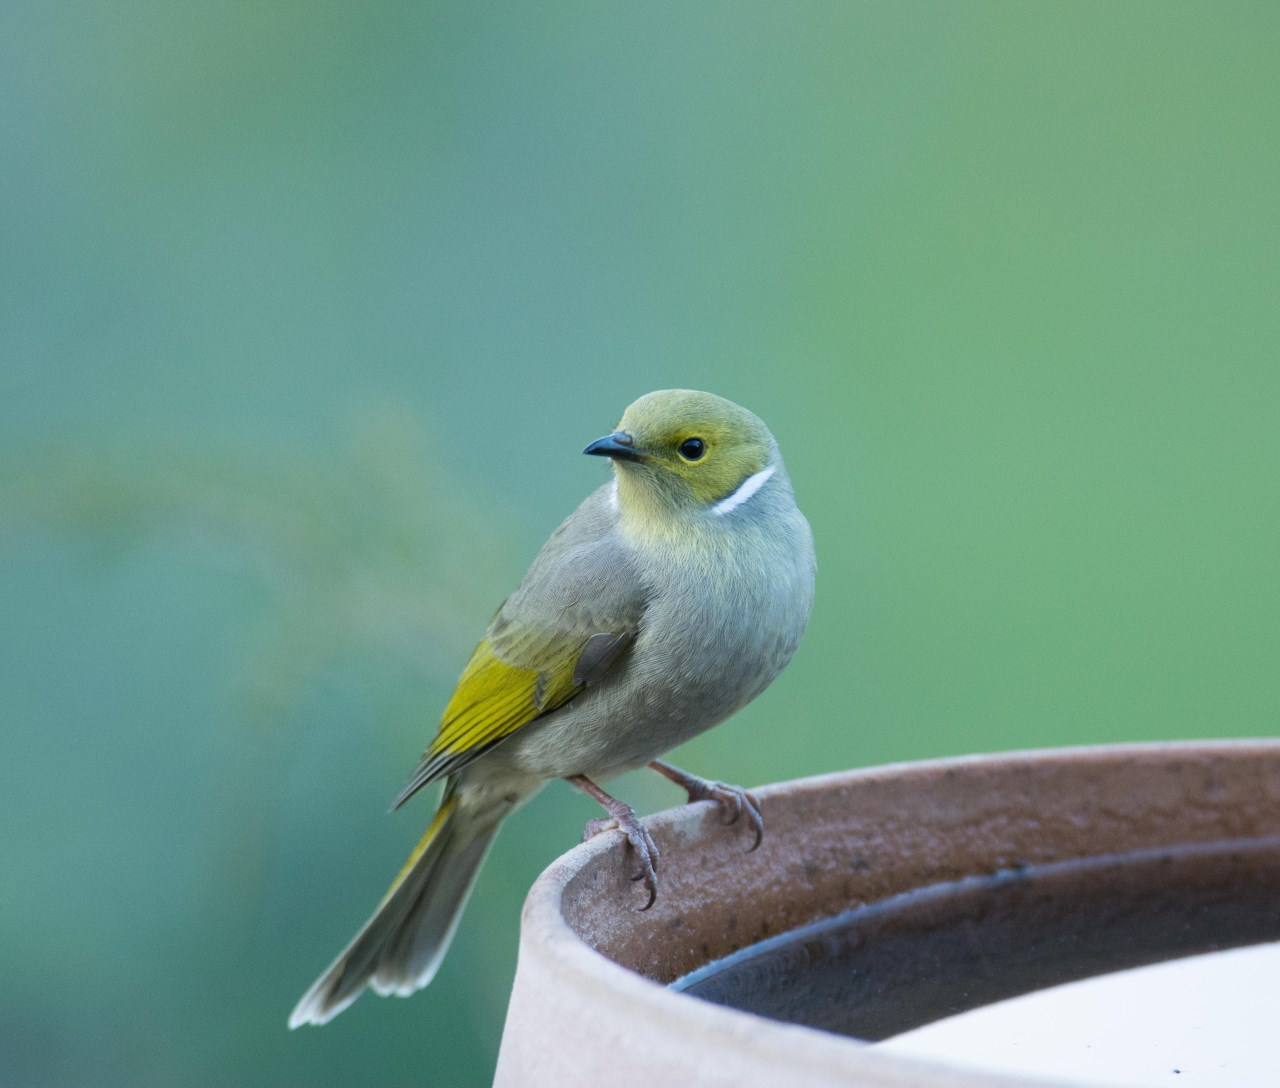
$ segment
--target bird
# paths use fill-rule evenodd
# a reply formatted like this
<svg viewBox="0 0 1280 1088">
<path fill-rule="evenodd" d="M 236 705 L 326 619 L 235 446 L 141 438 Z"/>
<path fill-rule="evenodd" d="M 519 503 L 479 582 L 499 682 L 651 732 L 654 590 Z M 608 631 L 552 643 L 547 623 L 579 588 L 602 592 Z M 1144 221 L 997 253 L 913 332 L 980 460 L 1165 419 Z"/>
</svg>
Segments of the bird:
<svg viewBox="0 0 1280 1088">
<path fill-rule="evenodd" d="M 477 875 L 502 821 L 551 780 L 565 779 L 600 803 L 607 815 L 588 824 L 583 838 L 615 829 L 624 835 L 632 879 L 643 883 L 651 907 L 657 894 L 658 849 L 632 808 L 604 791 L 599 784 L 636 768 L 651 767 L 686 790 L 690 801 L 714 800 L 729 823 L 745 816 L 760 843 L 764 825 L 756 796 L 740 787 L 698 777 L 660 759 L 661 754 L 727 719 L 761 693 L 792 659 L 808 621 L 814 596 L 816 565 L 811 529 L 799 509 L 777 443 L 765 424 L 751 411 L 712 393 L 672 388 L 646 394 L 627 407 L 616 429 L 582 451 L 612 461 L 612 474 L 552 533 L 519 586 L 497 611 L 461 674 L 433 739 L 393 810 L 430 783 L 445 780 L 439 806 L 425 833 L 367 923 L 297 1003 L 288 1025 L 325 1024 L 366 990 L 406 997 L 429 983 L 444 956 Z"/>
</svg>

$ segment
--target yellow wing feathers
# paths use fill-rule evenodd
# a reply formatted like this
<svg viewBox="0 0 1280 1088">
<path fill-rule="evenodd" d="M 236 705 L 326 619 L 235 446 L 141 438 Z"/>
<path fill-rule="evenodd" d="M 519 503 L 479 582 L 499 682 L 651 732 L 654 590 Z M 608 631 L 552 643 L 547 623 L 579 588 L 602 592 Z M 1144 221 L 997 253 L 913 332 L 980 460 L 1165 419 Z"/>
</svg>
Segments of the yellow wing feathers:
<svg viewBox="0 0 1280 1088">
<path fill-rule="evenodd" d="M 562 706 L 614 665 L 631 639 L 630 634 L 602 633 L 542 641 L 512 639 L 508 630 L 501 637 L 505 657 L 508 653 L 528 663 L 520 666 L 500 657 L 491 639 L 484 638 L 473 653 L 442 716 L 440 728 L 409 784 L 392 805 L 397 808 L 423 785 L 461 769 L 484 750 L 531 721 Z"/>
<path fill-rule="evenodd" d="M 464 671 L 443 715 L 439 733 L 428 750 L 428 757 L 438 752 L 463 753 L 501 738 L 532 719 L 563 704 L 580 689 L 573 681 L 573 667 L 582 646 L 573 644 L 555 658 L 526 667 L 511 665 L 498 657 L 488 639 L 480 643 Z"/>
</svg>

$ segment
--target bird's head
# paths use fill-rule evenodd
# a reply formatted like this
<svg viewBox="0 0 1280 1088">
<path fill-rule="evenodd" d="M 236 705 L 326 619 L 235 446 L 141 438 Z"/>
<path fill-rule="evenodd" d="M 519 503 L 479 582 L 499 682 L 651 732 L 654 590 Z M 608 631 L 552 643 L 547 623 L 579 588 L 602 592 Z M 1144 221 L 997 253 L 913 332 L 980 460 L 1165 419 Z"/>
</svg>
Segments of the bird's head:
<svg viewBox="0 0 1280 1088">
<path fill-rule="evenodd" d="M 775 441 L 761 419 L 745 409 L 714 394 L 687 390 L 663 390 L 647 394 L 628 406 L 615 432 L 589 444 L 584 453 L 610 457 L 615 464 L 620 508 L 634 518 L 664 522 L 710 513 L 726 514 L 748 499 L 781 465 Z"/>
</svg>

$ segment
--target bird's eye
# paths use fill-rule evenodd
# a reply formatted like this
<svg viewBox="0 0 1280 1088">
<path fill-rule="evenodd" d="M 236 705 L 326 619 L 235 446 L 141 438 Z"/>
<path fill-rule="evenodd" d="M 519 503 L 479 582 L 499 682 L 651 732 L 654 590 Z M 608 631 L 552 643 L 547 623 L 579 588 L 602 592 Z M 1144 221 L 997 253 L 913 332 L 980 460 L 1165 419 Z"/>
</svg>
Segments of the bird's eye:
<svg viewBox="0 0 1280 1088">
<path fill-rule="evenodd" d="M 704 441 L 697 437 L 690 437 L 683 441 L 678 448 L 679 453 L 686 461 L 697 461 L 704 455 L 706 447 Z"/>
</svg>

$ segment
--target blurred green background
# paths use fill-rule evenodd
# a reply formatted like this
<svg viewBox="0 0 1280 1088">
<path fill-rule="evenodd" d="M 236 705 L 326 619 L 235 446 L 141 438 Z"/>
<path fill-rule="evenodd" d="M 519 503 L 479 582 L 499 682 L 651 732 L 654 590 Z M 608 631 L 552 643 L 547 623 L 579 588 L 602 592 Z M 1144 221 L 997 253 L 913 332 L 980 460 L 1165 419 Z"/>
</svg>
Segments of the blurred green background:
<svg viewBox="0 0 1280 1088">
<path fill-rule="evenodd" d="M 0 683 L 3 693 L 0 1082 L 17 1085 L 455 1085 L 489 1080 L 515 964 L 519 902 L 540 869 L 576 841 L 593 805 L 554 783 L 503 832 L 441 975 L 411 1002 L 365 998 L 324 1030 L 285 1031 L 291 1005 L 368 914 L 429 817 L 427 802 L 387 817 L 472 644 L 546 536 L 607 470 L 579 454 L 640 393 L 670 385 L 712 389 L 760 412 L 777 434 L 819 546 L 819 599 L 803 651 L 757 704 L 674 757 L 695 771 L 750 784 L 888 761 L 1027 746 L 1275 733 L 1280 714 L 1280 7 L 1274 4 L 778 3 L 88 3 L 12 0 L 0 7 Z M 640 809 L 674 805 L 682 795 L 652 774 L 616 785 Z"/>
</svg>

